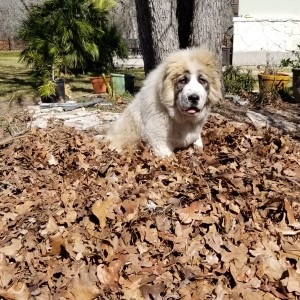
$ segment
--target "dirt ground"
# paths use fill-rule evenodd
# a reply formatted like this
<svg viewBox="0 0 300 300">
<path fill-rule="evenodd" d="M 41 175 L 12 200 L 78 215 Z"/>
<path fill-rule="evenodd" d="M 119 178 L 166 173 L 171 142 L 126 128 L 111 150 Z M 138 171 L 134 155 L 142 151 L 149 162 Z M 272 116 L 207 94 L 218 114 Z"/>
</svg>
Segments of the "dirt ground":
<svg viewBox="0 0 300 300">
<path fill-rule="evenodd" d="M 192 147 L 178 152 L 171 158 L 155 158 L 147 148 L 137 152 L 128 150 L 121 154 L 110 151 L 106 144 L 93 139 L 89 130 L 80 132 L 53 121 L 46 129 L 30 128 L 25 127 L 32 117 L 23 112 L 2 118 L 1 140 L 11 138 L 0 146 L 0 299 L 25 300 L 68 299 L 73 300 L 112 299 L 137 300 L 206 299 L 226 300 L 233 299 L 300 299 L 300 156 L 299 131 L 284 133 L 285 122 L 277 122 L 281 127 L 256 128 L 247 116 L 247 110 L 255 108 L 237 105 L 226 99 L 221 105 L 216 106 L 203 131 L 204 152 Z M 297 127 L 300 123 L 300 106 L 295 104 L 278 103 L 259 111 L 282 120 L 289 121 Z M 107 109 L 113 111 L 127 103 L 120 101 Z"/>
</svg>

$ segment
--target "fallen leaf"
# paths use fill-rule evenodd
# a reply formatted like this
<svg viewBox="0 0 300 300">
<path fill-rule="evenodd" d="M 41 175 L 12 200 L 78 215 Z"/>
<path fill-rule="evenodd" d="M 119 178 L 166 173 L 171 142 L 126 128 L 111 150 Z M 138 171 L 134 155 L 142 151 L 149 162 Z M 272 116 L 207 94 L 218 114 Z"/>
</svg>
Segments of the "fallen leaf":
<svg viewBox="0 0 300 300">
<path fill-rule="evenodd" d="M 0 252 L 4 253 L 7 256 L 15 256 L 18 252 L 23 246 L 21 240 L 17 239 L 12 239 L 10 245 L 2 247 L 0 247 Z"/>
<path fill-rule="evenodd" d="M 141 286 L 140 290 L 141 290 L 142 295 L 144 298 L 145 299 L 154 299 L 158 300 L 163 299 L 161 295 L 165 288 L 163 283 L 159 283 L 161 284 L 149 285 L 149 284 Z"/>
<path fill-rule="evenodd" d="M 12 285 L 6 290 L 0 289 L 0 296 L 1 296 L 8 300 L 28 300 L 30 297 L 30 292 L 26 284 L 22 282 L 17 282 Z"/>
<path fill-rule="evenodd" d="M 92 280 L 90 272 L 86 267 L 84 267 L 80 269 L 79 274 L 76 275 L 70 285 L 68 289 L 68 293 L 69 291 L 73 296 L 75 300 L 91 300 L 95 298 L 100 295 L 100 290 L 97 286 L 95 282 Z"/>
<path fill-rule="evenodd" d="M 297 270 L 289 269 L 288 272 L 289 274 L 288 279 L 287 286 L 286 286 L 288 291 L 291 292 L 297 292 L 295 293 L 300 294 L 300 274 L 295 271 Z"/>
<path fill-rule="evenodd" d="M 42 236 L 43 235 L 52 234 L 56 232 L 57 232 L 58 228 L 58 226 L 54 218 L 52 217 L 54 216 L 49 216 L 49 218 L 45 229 L 41 231 Z"/>
<path fill-rule="evenodd" d="M 199 201 L 195 202 L 194 201 L 191 205 L 185 208 L 181 208 L 177 209 L 178 216 L 182 223 L 187 224 L 191 223 L 194 220 L 201 220 L 202 216 L 202 213 L 205 213 L 211 209 L 210 205 L 204 205 L 203 202 Z"/>
<path fill-rule="evenodd" d="M 15 269 L 14 265 L 8 263 L 8 262 L 4 254 L 2 253 L 0 253 L 0 288 L 4 289 L 8 287 L 8 286 L 12 281 L 15 276 Z"/>
<path fill-rule="evenodd" d="M 158 247 L 159 246 L 158 242 L 159 243 L 158 233 L 156 228 L 152 228 L 151 225 L 151 223 L 148 223 L 146 227 L 145 236 L 145 240 L 151 244 L 152 244 Z"/>
<path fill-rule="evenodd" d="M 256 257 L 255 261 L 260 271 L 259 272 L 259 277 L 261 277 L 265 274 L 268 276 L 270 281 L 279 280 L 282 276 L 282 275 L 285 270 L 285 268 L 282 263 L 275 258 L 264 255 L 258 255 L 260 256 Z"/>
<path fill-rule="evenodd" d="M 289 202 L 287 199 L 284 199 L 284 205 L 287 215 L 289 225 L 290 224 L 296 223 L 295 222 L 296 220 L 295 219 L 293 211 Z"/>
<path fill-rule="evenodd" d="M 120 255 L 117 259 L 113 261 L 107 266 L 103 264 L 99 264 L 97 267 L 97 276 L 100 282 L 105 285 L 111 286 L 116 286 L 119 280 L 119 273 L 121 269 L 124 265 L 127 259 L 128 258 L 124 255 Z"/>
<path fill-rule="evenodd" d="M 102 229 L 105 228 L 106 224 L 106 220 L 108 209 L 110 208 L 111 204 L 111 202 L 109 198 L 103 201 L 99 200 L 98 200 L 93 204 L 92 209 L 92 213 L 96 216 L 99 221 L 100 226 Z"/>
</svg>

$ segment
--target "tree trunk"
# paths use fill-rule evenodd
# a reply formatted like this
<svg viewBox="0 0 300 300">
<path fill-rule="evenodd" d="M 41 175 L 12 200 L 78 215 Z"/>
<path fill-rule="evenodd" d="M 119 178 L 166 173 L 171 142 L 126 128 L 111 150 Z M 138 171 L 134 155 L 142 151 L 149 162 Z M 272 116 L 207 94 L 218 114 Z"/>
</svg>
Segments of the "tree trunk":
<svg viewBox="0 0 300 300">
<path fill-rule="evenodd" d="M 225 13 L 227 5 L 230 5 L 230 0 L 195 0 L 195 5 L 193 21 L 191 39 L 191 44 L 199 46 L 205 45 L 209 49 L 215 53 L 218 60 L 221 68 L 222 64 L 222 41 L 224 33 L 227 29 L 225 26 L 225 19 L 228 18 L 228 14 Z"/>
<path fill-rule="evenodd" d="M 138 26 L 141 49 L 144 60 L 144 64 L 145 72 L 147 73 L 163 60 L 167 54 L 180 48 L 185 48 L 191 46 L 206 46 L 216 54 L 221 70 L 222 62 L 222 42 L 224 38 L 224 34 L 227 29 L 232 16 L 227 12 L 231 12 L 230 0 L 167 0 L 163 1 L 159 0 L 135 0 L 137 15 Z"/>
<path fill-rule="evenodd" d="M 123 37 L 129 40 L 136 40 L 138 37 L 137 19 L 136 16 L 136 9 L 134 1 L 130 0 L 117 0 L 115 1 L 119 4 L 114 8 L 114 22 L 117 24 L 123 35 Z"/>
<path fill-rule="evenodd" d="M 176 16 L 177 4 L 177 0 L 169 0 L 165 1 L 157 0 L 135 0 L 136 5 L 139 34 L 141 49 L 144 61 L 144 65 L 145 73 L 147 73 L 161 63 L 169 53 L 179 49 L 178 28 Z"/>
<path fill-rule="evenodd" d="M 12 42 L 11 38 L 8 38 L 8 48 L 10 49 L 7 49 L 11 51 L 12 49 L 13 51 Z"/>
</svg>

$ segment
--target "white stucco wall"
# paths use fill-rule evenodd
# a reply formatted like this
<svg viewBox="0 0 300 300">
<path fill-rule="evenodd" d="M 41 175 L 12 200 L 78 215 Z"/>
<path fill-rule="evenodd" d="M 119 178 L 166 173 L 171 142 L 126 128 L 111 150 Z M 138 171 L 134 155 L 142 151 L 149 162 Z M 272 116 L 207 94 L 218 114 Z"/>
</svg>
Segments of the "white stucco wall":
<svg viewBox="0 0 300 300">
<path fill-rule="evenodd" d="M 245 17 L 246 16 L 254 18 L 284 18 L 288 19 L 293 18 L 300 18 L 300 0 L 239 0 L 239 16 Z"/>
<path fill-rule="evenodd" d="M 240 0 L 239 5 L 239 17 L 234 18 L 233 58 L 233 65 L 258 65 L 265 64 L 267 53 L 275 61 L 279 63 L 281 59 L 291 56 L 290 51 L 295 49 L 300 42 L 300 0 L 285 0 L 284 2 L 277 0 Z"/>
</svg>

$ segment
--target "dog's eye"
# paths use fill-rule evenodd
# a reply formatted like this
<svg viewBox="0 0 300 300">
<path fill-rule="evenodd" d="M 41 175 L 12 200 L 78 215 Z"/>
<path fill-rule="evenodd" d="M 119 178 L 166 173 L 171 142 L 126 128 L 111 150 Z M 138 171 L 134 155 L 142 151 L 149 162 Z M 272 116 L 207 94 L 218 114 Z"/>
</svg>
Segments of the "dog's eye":
<svg viewBox="0 0 300 300">
<path fill-rule="evenodd" d="M 178 79 L 180 80 L 178 82 L 182 84 L 186 84 L 188 82 L 188 78 L 185 76 Z"/>
<path fill-rule="evenodd" d="M 198 78 L 198 82 L 203 85 L 205 85 L 207 82 L 203 77 L 199 76 Z"/>
</svg>

